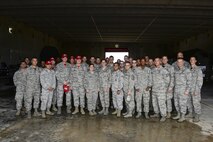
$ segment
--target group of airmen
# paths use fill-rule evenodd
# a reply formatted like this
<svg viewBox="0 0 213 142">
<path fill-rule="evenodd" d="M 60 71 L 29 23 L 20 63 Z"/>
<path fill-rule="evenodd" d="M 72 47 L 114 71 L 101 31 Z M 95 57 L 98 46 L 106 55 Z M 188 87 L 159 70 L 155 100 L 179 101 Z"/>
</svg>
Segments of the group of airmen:
<svg viewBox="0 0 213 142">
<path fill-rule="evenodd" d="M 89 58 L 91 63 L 87 64 L 87 58 L 79 56 L 75 57 L 71 55 L 69 64 L 67 54 L 63 54 L 61 57 L 61 62 L 56 64 L 54 57 L 45 62 L 45 66 L 43 68 L 39 67 L 37 58 L 31 58 L 31 65 L 29 65 L 29 60 L 21 62 L 19 70 L 15 72 L 13 79 L 16 87 L 16 93 L 15 98 L 16 102 L 17 116 L 20 115 L 22 108 L 26 108 L 27 117 L 31 119 L 31 112 L 34 112 L 32 116 L 40 116 L 45 119 L 47 115 L 53 115 L 57 111 L 57 115 L 61 115 L 63 103 L 66 105 L 66 113 L 74 115 L 78 113 L 85 114 L 85 109 L 89 110 L 89 115 L 108 115 L 110 108 L 115 110 L 111 114 L 126 118 L 135 116 L 136 118 L 140 118 L 143 112 L 146 119 L 153 117 L 159 118 L 160 121 L 163 122 L 170 118 L 182 123 L 186 117 L 192 117 L 194 122 L 198 122 L 201 114 L 201 89 L 203 82 L 203 77 L 201 69 L 196 64 L 197 61 L 195 57 L 190 57 L 190 63 L 184 60 L 182 51 L 177 54 L 177 61 L 170 65 L 167 56 L 160 58 L 151 59 L 147 56 L 141 59 L 135 60 L 126 56 L 124 57 L 124 61 L 119 60 L 114 63 L 114 57 L 110 56 L 109 58 L 103 59 L 93 57 Z M 177 115 L 172 117 L 171 112 L 176 109 Z M 151 116 L 150 109 L 152 107 L 155 113 Z M 72 106 L 75 106 L 72 112 Z M 173 110 L 173 103 L 175 107 Z M 34 111 L 31 110 L 33 106 Z"/>
</svg>

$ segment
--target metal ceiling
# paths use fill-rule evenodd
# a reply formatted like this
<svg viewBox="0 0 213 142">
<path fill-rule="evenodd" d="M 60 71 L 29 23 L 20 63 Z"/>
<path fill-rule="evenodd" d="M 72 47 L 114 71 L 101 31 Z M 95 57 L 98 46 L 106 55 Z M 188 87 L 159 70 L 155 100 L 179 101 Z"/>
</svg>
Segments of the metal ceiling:
<svg viewBox="0 0 213 142">
<path fill-rule="evenodd" d="M 89 0 L 85 1 L 81 0 L 35 0 L 31 1 L 27 0 L 23 0 L 19 1 L 14 0 L 0 2 L 0 16 L 7 16 L 24 23 L 59 39 L 63 42 L 81 41 L 98 42 L 127 42 L 156 43 L 174 43 L 190 36 L 196 35 L 213 29 L 213 1 L 211 0 L 153 0 L 107 0 Z"/>
</svg>

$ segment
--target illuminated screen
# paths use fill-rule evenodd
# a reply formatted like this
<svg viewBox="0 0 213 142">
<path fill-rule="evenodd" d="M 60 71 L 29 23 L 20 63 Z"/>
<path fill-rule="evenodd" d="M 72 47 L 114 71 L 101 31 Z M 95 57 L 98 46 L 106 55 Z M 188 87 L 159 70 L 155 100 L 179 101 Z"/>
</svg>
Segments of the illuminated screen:
<svg viewBox="0 0 213 142">
<path fill-rule="evenodd" d="M 114 62 L 115 62 L 119 59 L 123 61 L 124 59 L 125 54 L 126 55 L 129 56 L 129 52 L 105 52 L 105 58 L 109 57 L 110 56 L 114 56 Z"/>
</svg>

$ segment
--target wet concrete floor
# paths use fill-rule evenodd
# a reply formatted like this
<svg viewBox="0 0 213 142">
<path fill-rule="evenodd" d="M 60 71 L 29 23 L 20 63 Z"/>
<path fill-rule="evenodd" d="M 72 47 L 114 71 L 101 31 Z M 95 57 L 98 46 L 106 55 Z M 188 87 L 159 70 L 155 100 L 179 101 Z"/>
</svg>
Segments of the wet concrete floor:
<svg viewBox="0 0 213 142">
<path fill-rule="evenodd" d="M 87 116 L 77 115 L 70 117 L 62 116 L 58 117 L 54 116 L 50 116 L 46 119 L 36 118 L 29 120 L 25 118 L 17 118 L 10 127 L 0 133 L 0 142 L 7 142 L 11 141 L 18 142 L 69 142 L 213 142 L 213 136 L 205 136 L 201 134 L 201 129 L 197 125 L 187 122 L 182 123 L 178 123 L 172 120 L 168 120 L 162 124 L 158 120 L 153 118 L 149 120 L 130 118 L 132 119 L 118 118 L 115 116 Z"/>
<path fill-rule="evenodd" d="M 88 116 L 88 114 L 84 116 L 83 115 L 67 116 L 64 114 L 61 116 L 48 116 L 47 119 L 42 119 L 39 117 L 30 119 L 30 120 L 24 117 L 15 117 L 15 103 L 14 98 L 15 90 L 11 91 L 0 91 L 0 142 L 213 142 L 213 135 L 203 135 L 200 127 L 194 124 L 187 121 L 183 123 L 179 123 L 173 120 L 168 120 L 164 123 L 160 123 L 158 119 L 153 118 L 149 120 L 145 120 L 144 118 L 138 119 L 132 118 L 128 119 L 122 118 L 118 118 L 112 115 L 106 116 Z"/>
</svg>

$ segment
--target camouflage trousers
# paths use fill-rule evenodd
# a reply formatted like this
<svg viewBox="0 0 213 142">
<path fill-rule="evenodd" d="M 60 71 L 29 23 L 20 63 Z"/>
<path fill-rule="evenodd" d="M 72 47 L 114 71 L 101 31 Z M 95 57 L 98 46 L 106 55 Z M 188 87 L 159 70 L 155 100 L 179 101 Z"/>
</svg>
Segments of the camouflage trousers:
<svg viewBox="0 0 213 142">
<path fill-rule="evenodd" d="M 193 112 L 197 114 L 201 114 L 201 93 L 199 92 L 195 92 L 197 93 L 190 93 L 189 95 L 189 99 L 187 100 L 190 100 L 188 107 L 189 112 Z"/>
<path fill-rule="evenodd" d="M 86 93 L 87 101 L 87 107 L 89 111 L 94 110 L 96 109 L 96 105 L 98 97 L 98 91 L 96 90 L 90 90 L 88 91 L 90 92 Z"/>
<path fill-rule="evenodd" d="M 133 111 L 135 108 L 135 102 L 134 91 L 133 89 L 130 93 L 130 97 L 131 97 L 130 101 L 127 100 L 128 92 L 124 92 L 125 103 L 127 108 L 127 111 L 133 113 Z"/>
<path fill-rule="evenodd" d="M 154 111 L 156 114 L 159 114 L 159 111 L 162 117 L 166 117 L 167 113 L 166 115 L 166 93 L 160 92 L 152 92 L 152 100 Z"/>
<path fill-rule="evenodd" d="M 124 98 L 123 90 L 120 90 L 120 94 L 117 94 L 117 90 L 112 90 L 112 97 L 113 105 L 115 109 L 122 110 L 123 108 L 123 96 Z"/>
<path fill-rule="evenodd" d="M 63 103 L 64 92 L 63 88 L 63 84 L 58 84 L 57 89 L 57 105 L 58 107 L 62 107 Z M 71 91 L 70 91 L 66 93 L 65 92 L 66 102 L 66 106 L 71 106 Z"/>
<path fill-rule="evenodd" d="M 138 90 L 140 91 L 136 91 L 136 95 L 135 95 L 137 110 L 136 108 L 137 112 L 142 112 L 142 100 L 143 102 L 143 108 L 144 112 L 149 112 L 149 106 L 150 96 L 150 92 L 145 90 L 146 89 L 142 89 L 142 88 Z"/>
<path fill-rule="evenodd" d="M 25 106 L 27 111 L 31 111 L 32 107 L 32 102 L 34 99 L 33 108 L 36 109 L 39 107 L 40 99 L 40 94 L 41 94 L 40 90 L 33 91 L 29 89 L 27 89 L 26 93 L 25 102 Z"/>
<path fill-rule="evenodd" d="M 75 107 L 79 107 L 79 104 L 81 108 L 85 108 L 85 90 L 83 86 L 78 86 L 80 87 L 73 87 L 72 93 L 73 92 L 74 105 Z"/>
<path fill-rule="evenodd" d="M 52 105 L 54 105 L 54 107 L 57 103 L 57 91 L 56 88 L 53 92 Z"/>
<path fill-rule="evenodd" d="M 101 88 L 99 93 L 99 97 L 100 97 L 101 104 L 103 108 L 106 107 L 108 108 L 109 106 L 109 90 L 106 91 L 104 88 Z"/>
<path fill-rule="evenodd" d="M 184 94 L 185 90 L 186 89 L 176 89 L 174 93 L 174 100 L 176 111 L 183 114 L 186 114 L 187 106 L 188 95 L 186 95 Z"/>
<path fill-rule="evenodd" d="M 48 90 L 42 89 L 41 98 L 41 110 L 44 111 L 47 109 L 50 109 L 52 104 L 53 92 L 54 91 L 50 91 Z"/>
<path fill-rule="evenodd" d="M 170 93 L 166 93 L 166 100 L 167 112 L 172 112 L 172 104 L 173 92 L 168 92 Z"/>
<path fill-rule="evenodd" d="M 15 98 L 16 102 L 16 108 L 17 110 L 21 110 L 25 96 L 25 92 L 21 92 L 20 91 L 16 92 Z"/>
</svg>

